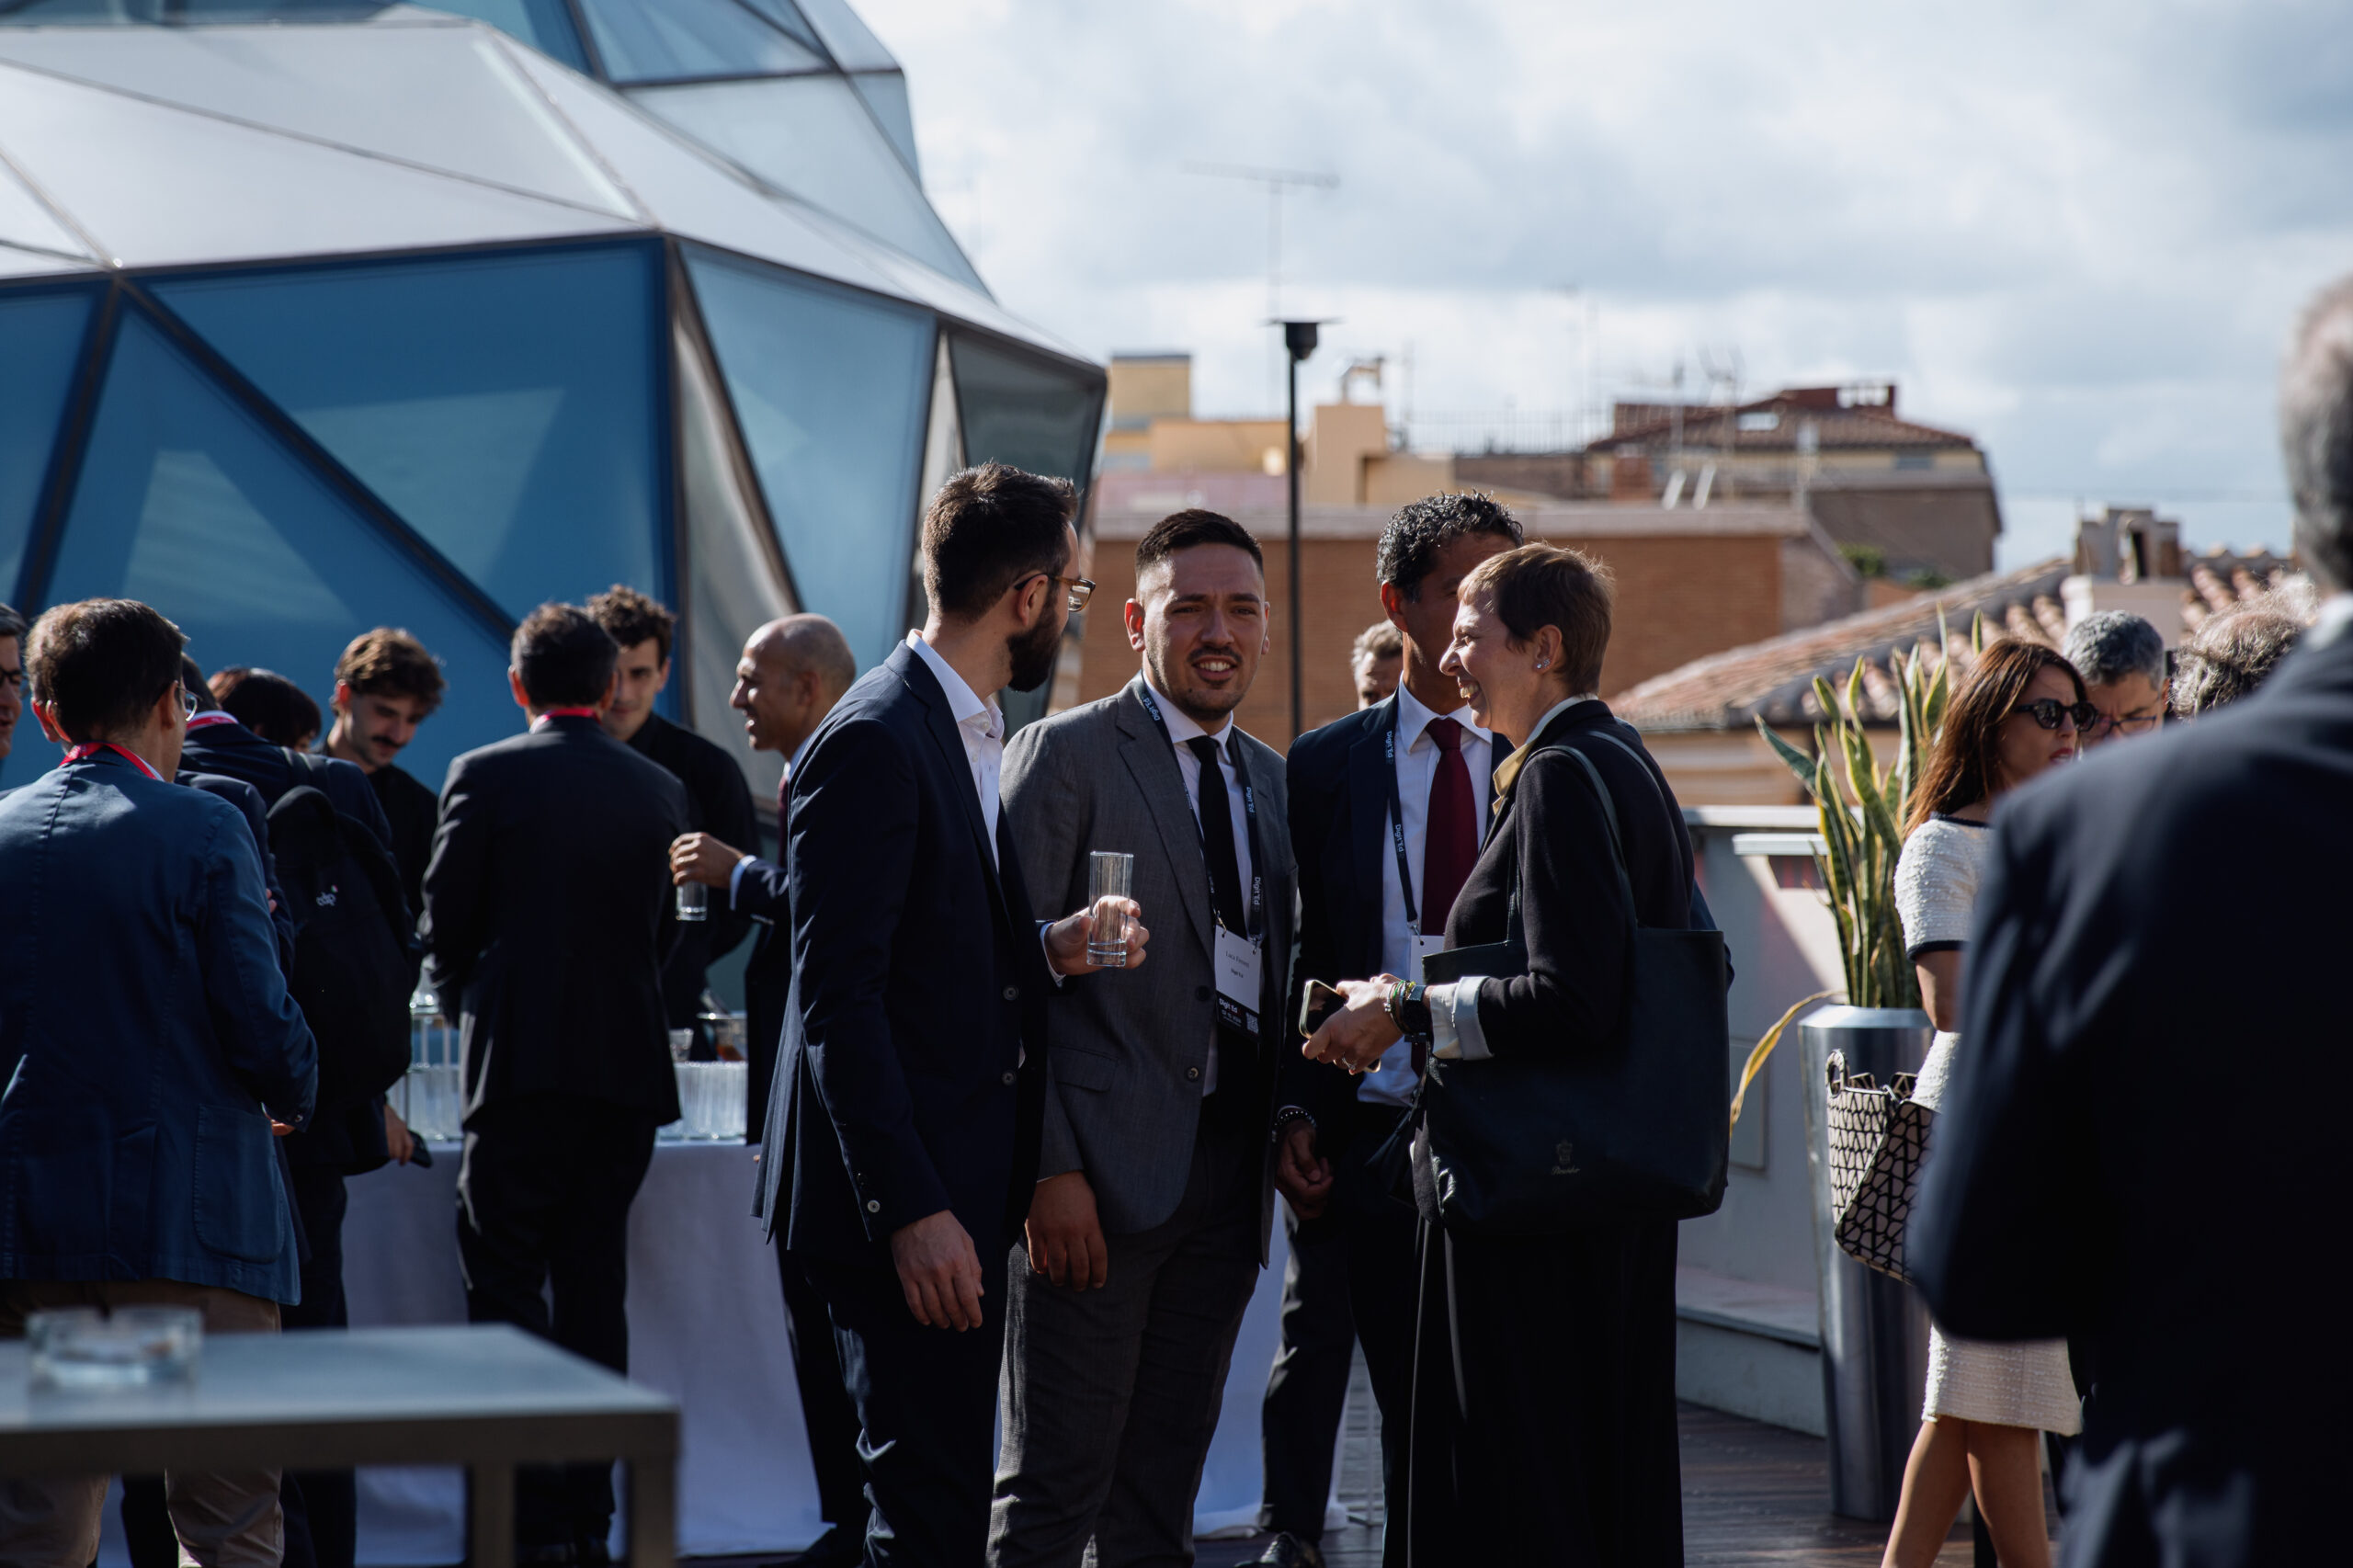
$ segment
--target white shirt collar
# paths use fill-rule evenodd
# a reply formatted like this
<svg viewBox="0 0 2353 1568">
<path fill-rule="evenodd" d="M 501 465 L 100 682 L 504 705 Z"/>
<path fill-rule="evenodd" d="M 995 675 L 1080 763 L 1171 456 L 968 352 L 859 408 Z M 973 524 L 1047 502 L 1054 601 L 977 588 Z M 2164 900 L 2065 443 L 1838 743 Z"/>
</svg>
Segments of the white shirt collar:
<svg viewBox="0 0 2353 1568">
<path fill-rule="evenodd" d="M 2349 626 L 2353 626 L 2353 592 L 2340 592 L 2330 596 L 2321 605 L 2307 640 L 2314 646 L 2325 645 L 2346 634 Z"/>
<path fill-rule="evenodd" d="M 1001 712 L 994 698 L 983 699 L 973 692 L 965 680 L 925 641 L 919 631 L 910 631 L 907 642 L 926 665 L 939 683 L 949 701 L 952 719 L 960 726 L 985 715 L 987 731 L 993 734 L 1001 729 Z"/>
<path fill-rule="evenodd" d="M 1142 677 L 1159 708 L 1173 744 L 1181 747 L 1192 739 L 1205 736 L 1216 740 L 1222 748 L 1233 726 L 1231 713 L 1215 731 L 1206 729 L 1181 710 L 1157 686 L 1146 673 Z"/>
<path fill-rule="evenodd" d="M 1474 722 L 1470 706 L 1465 704 L 1444 715 L 1435 713 L 1415 697 L 1401 680 L 1396 691 L 1399 732 L 1404 739 L 1404 749 L 1409 750 L 1421 744 L 1428 724 L 1434 717 L 1446 717 L 1455 720 L 1473 737 L 1482 742 L 1492 742 L 1492 733 Z"/>
<path fill-rule="evenodd" d="M 1519 738 L 1518 744 L 1523 749 L 1538 736 L 1541 735 L 1553 720 L 1567 709 L 1581 703 L 1597 700 L 1597 693 L 1588 692 L 1571 696 L 1553 705 L 1536 724 L 1529 736 Z"/>
</svg>

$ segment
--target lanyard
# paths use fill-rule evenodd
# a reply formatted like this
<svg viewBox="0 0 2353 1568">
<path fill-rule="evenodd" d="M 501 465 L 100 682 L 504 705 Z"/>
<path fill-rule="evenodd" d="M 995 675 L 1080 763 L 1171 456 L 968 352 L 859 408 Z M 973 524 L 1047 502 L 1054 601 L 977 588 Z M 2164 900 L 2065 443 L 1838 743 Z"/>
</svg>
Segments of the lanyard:
<svg viewBox="0 0 2353 1568">
<path fill-rule="evenodd" d="M 1411 935 L 1417 938 L 1422 935 L 1409 863 L 1396 762 L 1396 739 L 1402 721 L 1402 706 L 1392 698 L 1391 716 L 1384 733 L 1384 763 L 1389 799 L 1389 820 L 1406 921 Z"/>
<path fill-rule="evenodd" d="M 224 710 L 213 710 L 198 713 L 188 719 L 186 727 L 190 732 L 227 724 L 235 724 L 240 722 Z"/>
<path fill-rule="evenodd" d="M 87 760 L 101 750 L 113 752 L 129 762 L 148 778 L 162 781 L 162 776 L 146 761 L 129 750 L 110 743 L 78 744 L 67 751 L 60 766 L 68 766 Z"/>
<path fill-rule="evenodd" d="M 1243 797 L 1248 842 L 1253 861 L 1249 904 L 1246 917 L 1252 932 L 1264 932 L 1263 868 L 1266 862 L 1262 852 L 1255 794 L 1245 767 L 1241 764 L 1236 753 L 1235 774 Z M 1139 698 L 1174 755 L 1176 747 L 1148 683 L 1138 683 Z M 1199 809 L 1198 795 L 1192 803 L 1196 816 L 1197 835 L 1201 836 L 1205 868 L 1207 864 L 1207 841 L 1198 816 Z M 1222 916 L 1216 914 L 1214 895 L 1211 900 L 1213 916 L 1222 927 Z M 1249 933 L 1236 933 L 1246 937 Z"/>
</svg>

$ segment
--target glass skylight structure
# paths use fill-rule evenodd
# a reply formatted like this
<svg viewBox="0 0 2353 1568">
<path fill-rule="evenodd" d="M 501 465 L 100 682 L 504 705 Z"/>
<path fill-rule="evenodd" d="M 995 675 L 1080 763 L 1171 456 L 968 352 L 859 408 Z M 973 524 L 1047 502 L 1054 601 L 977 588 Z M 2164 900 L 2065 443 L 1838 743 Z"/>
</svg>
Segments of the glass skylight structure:
<svg viewBox="0 0 2353 1568">
<path fill-rule="evenodd" d="M 408 766 L 431 783 L 454 754 L 515 731 L 503 674 L 511 628 L 535 604 L 632 583 L 683 613 L 669 711 L 741 754 L 740 722 L 724 706 L 741 639 L 763 619 L 803 607 L 833 616 L 870 666 L 922 612 L 911 562 L 920 499 L 953 467 L 992 457 L 1087 483 L 1105 394 L 1101 369 L 995 305 L 921 194 L 899 67 L 838 0 L 469 0 L 466 18 L 413 8 L 226 6 L 176 0 L 0 0 L 0 595 L 23 610 L 101 593 L 146 598 L 184 627 L 199 663 L 277 668 L 324 697 L 335 653 L 367 626 L 406 625 L 447 662 L 449 702 L 420 733 Z M 774 789 L 776 759 L 749 760 L 757 790 Z"/>
</svg>

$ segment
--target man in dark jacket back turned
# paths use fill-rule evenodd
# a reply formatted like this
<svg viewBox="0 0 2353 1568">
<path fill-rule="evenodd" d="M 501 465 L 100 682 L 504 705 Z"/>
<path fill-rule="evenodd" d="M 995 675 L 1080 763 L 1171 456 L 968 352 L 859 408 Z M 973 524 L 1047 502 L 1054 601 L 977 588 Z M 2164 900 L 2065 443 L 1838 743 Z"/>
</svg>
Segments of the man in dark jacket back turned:
<svg viewBox="0 0 2353 1568">
<path fill-rule="evenodd" d="M 513 636 L 510 688 L 530 721 L 529 733 L 459 756 L 449 769 L 426 889 L 425 929 L 436 990 L 460 1024 L 466 1145 L 460 1177 L 459 1242 L 471 1321 L 513 1323 L 619 1372 L 627 1370 L 626 1235 L 628 1211 L 651 1160 L 655 1128 L 679 1116 L 659 984 L 671 903 L 667 849 L 688 823 L 686 792 L 672 776 L 604 733 L 599 715 L 611 696 L 618 651 L 611 638 L 579 607 L 542 605 Z M 519 1472 L 516 1528 L 525 1562 L 604 1562 L 614 1502 L 608 1465 Z"/>
<path fill-rule="evenodd" d="M 93 599 L 52 608 L 34 629 L 28 659 L 42 730 L 71 747 L 62 766 L 0 800 L 0 1336 L 21 1337 L 28 1313 L 65 1306 L 174 1305 L 198 1309 L 210 1333 L 276 1332 L 279 1307 L 299 1296 L 296 1236 L 272 1142 L 273 1125 L 301 1126 L 311 1111 L 317 1073 L 313 1040 L 281 976 L 258 852 L 238 809 L 208 792 L 174 786 L 186 729 L 178 630 L 143 603 Z M 188 1562 L 276 1562 L 282 1548 L 277 1471 L 166 1475 L 170 1511 Z M 107 1477 L 0 1480 L 0 1562 L 80 1566 L 95 1559 Z"/>
<path fill-rule="evenodd" d="M 620 647 L 614 696 L 602 719 L 608 733 L 671 773 L 686 789 L 689 830 L 706 833 L 733 845 L 756 845 L 757 829 L 754 805 L 743 769 L 733 756 L 710 740 L 655 713 L 653 706 L 670 678 L 676 618 L 665 607 L 631 588 L 617 585 L 589 600 L 586 608 Z M 705 921 L 682 924 L 664 968 L 663 987 L 667 1027 L 696 1030 L 695 1057 L 707 1060 L 715 1055 L 699 1020 L 709 966 L 738 947 L 751 929 L 752 920 L 713 897 Z"/>
</svg>

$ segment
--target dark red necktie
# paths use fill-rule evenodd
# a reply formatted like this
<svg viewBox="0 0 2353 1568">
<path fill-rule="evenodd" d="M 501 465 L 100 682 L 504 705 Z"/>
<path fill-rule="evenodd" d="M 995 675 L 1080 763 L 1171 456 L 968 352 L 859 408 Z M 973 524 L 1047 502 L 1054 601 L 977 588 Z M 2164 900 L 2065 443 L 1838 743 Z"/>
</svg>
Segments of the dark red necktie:
<svg viewBox="0 0 2353 1568">
<path fill-rule="evenodd" d="M 1440 751 L 1431 783 L 1426 823 L 1420 930 L 1428 937 L 1442 934 L 1451 909 L 1478 857 L 1479 842 L 1472 782 L 1461 749 L 1462 726 L 1454 719 L 1440 717 L 1430 720 L 1426 731 Z"/>
</svg>

